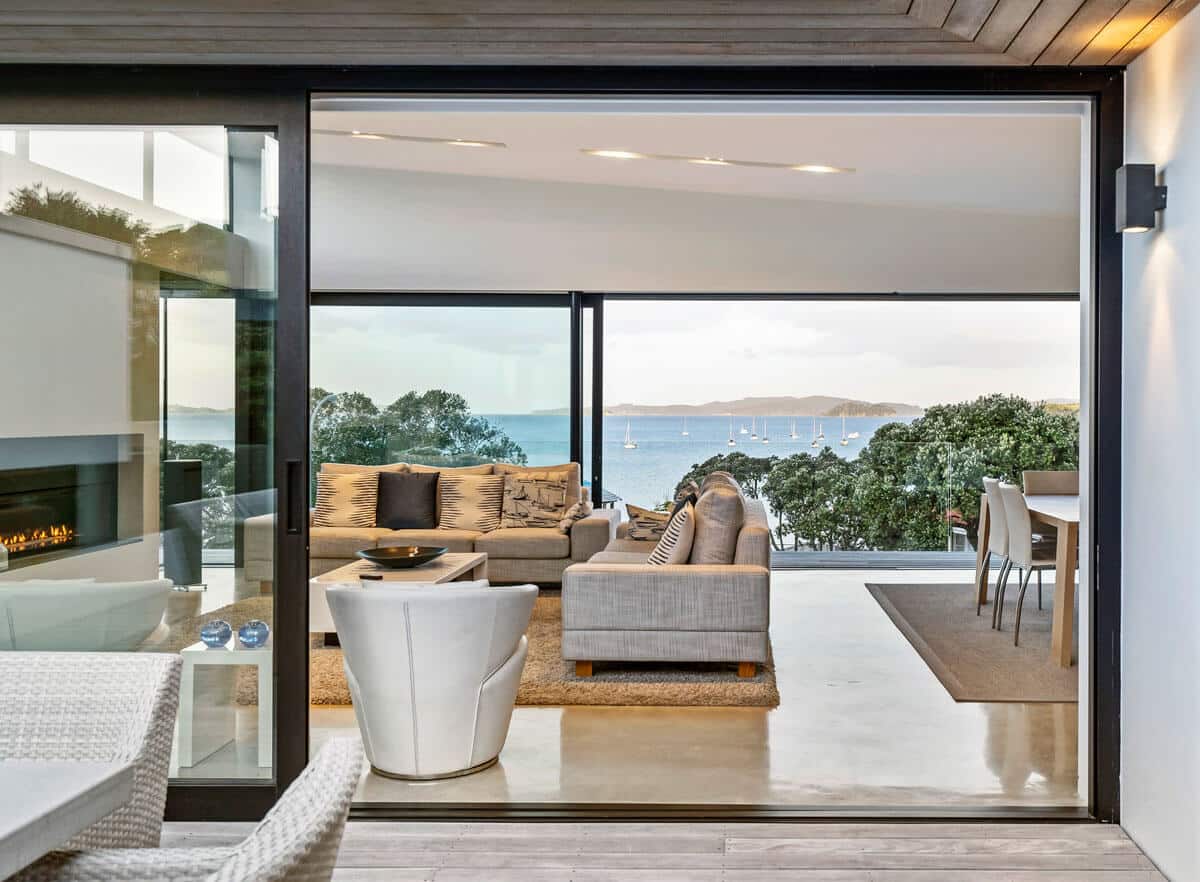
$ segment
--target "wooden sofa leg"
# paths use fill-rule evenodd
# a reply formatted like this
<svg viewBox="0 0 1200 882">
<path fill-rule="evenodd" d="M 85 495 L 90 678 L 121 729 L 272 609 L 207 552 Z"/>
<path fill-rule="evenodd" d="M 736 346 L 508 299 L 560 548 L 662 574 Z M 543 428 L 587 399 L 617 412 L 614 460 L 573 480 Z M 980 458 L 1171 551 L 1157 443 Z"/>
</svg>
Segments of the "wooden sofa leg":
<svg viewBox="0 0 1200 882">
<path fill-rule="evenodd" d="M 593 663 L 590 661 L 575 661 L 575 674 L 577 677 L 584 678 L 591 677 L 593 673 Z"/>
<path fill-rule="evenodd" d="M 757 664 L 753 662 L 740 662 L 738 666 L 738 676 L 741 678 L 751 678 L 757 675 Z"/>
</svg>

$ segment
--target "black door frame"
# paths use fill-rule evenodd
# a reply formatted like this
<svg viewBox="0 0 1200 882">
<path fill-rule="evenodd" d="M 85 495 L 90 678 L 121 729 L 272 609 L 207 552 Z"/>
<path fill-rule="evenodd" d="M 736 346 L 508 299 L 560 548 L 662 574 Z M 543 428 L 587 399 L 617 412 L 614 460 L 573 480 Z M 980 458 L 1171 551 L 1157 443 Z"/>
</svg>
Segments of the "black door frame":
<svg viewBox="0 0 1200 882">
<path fill-rule="evenodd" d="M 1120 696 L 1122 244 L 1114 230 L 1115 172 L 1123 161 L 1124 75 L 1121 68 L 643 67 L 466 67 L 297 67 L 6 65 L 0 117 L 33 122 L 204 122 L 279 126 L 281 146 L 280 306 L 279 332 L 276 486 L 287 486 L 286 460 L 308 461 L 304 416 L 307 406 L 307 316 L 292 315 L 295 303 L 307 303 L 308 156 L 307 105 L 312 94 L 349 93 L 550 97 L 801 97 L 808 96 L 1005 99 L 1071 98 L 1091 101 L 1093 150 L 1092 215 L 1095 322 L 1093 330 L 1093 461 L 1088 480 L 1094 502 L 1091 560 L 1105 567 L 1094 566 L 1093 606 L 1091 713 L 1092 762 L 1089 813 L 1098 820 L 1119 821 Z M 307 755 L 306 695 L 307 677 L 303 646 L 307 600 L 302 584 L 306 526 L 297 524 L 297 535 L 279 540 L 279 590 L 302 593 L 277 611 L 277 629 L 298 633 L 280 636 L 278 669 L 301 668 L 282 679 L 281 707 L 298 698 L 303 712 L 298 719 L 279 720 L 277 733 L 294 724 L 299 730 L 277 738 L 277 781 L 285 786 Z M 215 818 L 254 815 L 264 806 L 257 798 L 240 800 L 215 785 L 186 790 L 210 793 L 212 800 L 193 795 L 171 804 L 188 815 Z"/>
<path fill-rule="evenodd" d="M 280 145 L 280 204 L 277 231 L 277 299 L 275 305 L 275 386 L 273 475 L 280 519 L 295 503 L 293 490 L 299 476 L 299 505 L 304 505 L 303 474 L 288 463 L 306 463 L 308 299 L 307 228 L 307 93 L 302 89 L 246 88 L 244 84 L 210 84 L 212 72 L 200 72 L 191 77 L 179 71 L 114 68 L 1 66 L 0 121 L 20 125 L 174 126 L 215 125 L 244 130 L 274 130 Z M 295 531 L 277 530 L 275 550 L 274 692 L 276 707 L 273 780 L 173 780 L 168 788 L 167 817 L 173 820 L 260 818 L 308 761 L 307 573 L 307 517 L 303 517 Z"/>
</svg>

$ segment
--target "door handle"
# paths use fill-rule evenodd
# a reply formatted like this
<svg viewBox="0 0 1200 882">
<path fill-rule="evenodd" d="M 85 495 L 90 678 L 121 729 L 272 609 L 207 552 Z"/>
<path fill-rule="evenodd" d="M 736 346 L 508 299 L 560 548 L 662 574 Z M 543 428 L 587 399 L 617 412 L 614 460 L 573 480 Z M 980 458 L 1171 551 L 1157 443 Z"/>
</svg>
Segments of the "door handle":
<svg viewBox="0 0 1200 882">
<path fill-rule="evenodd" d="M 302 479 L 303 473 L 301 461 L 296 459 L 286 460 L 286 484 L 285 488 L 286 528 L 287 534 L 294 535 L 300 534 L 304 515 Z"/>
</svg>

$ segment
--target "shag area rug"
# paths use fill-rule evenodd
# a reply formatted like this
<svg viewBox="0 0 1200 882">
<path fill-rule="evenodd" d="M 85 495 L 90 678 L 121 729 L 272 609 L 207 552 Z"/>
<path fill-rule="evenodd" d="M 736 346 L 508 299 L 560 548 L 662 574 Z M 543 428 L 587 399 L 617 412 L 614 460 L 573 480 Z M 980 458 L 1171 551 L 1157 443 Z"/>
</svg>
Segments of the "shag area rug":
<svg viewBox="0 0 1200 882">
<path fill-rule="evenodd" d="M 537 598 L 527 633 L 529 650 L 516 702 L 528 706 L 647 706 L 776 707 L 780 702 L 773 660 L 768 661 L 753 678 L 738 678 L 736 664 L 683 664 L 596 662 L 592 678 L 575 677 L 573 663 L 561 657 L 561 596 L 556 592 L 545 592 Z M 310 701 L 318 705 L 351 705 L 351 699 L 343 669 L 343 655 L 339 646 L 326 647 L 317 635 L 310 644 Z M 271 596 L 250 598 L 176 624 L 171 633 L 181 635 L 169 648 L 176 650 L 194 642 L 200 626 L 210 619 L 223 618 L 236 630 L 243 622 L 256 618 L 271 622 Z M 257 704 L 256 668 L 240 667 L 236 693 L 238 704 Z"/>
</svg>

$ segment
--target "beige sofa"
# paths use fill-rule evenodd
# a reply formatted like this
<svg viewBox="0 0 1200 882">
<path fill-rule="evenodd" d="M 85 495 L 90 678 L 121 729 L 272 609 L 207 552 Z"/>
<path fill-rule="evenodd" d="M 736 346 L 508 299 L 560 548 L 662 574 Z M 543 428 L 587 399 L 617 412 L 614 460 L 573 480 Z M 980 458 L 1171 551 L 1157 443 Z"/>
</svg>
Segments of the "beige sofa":
<svg viewBox="0 0 1200 882">
<path fill-rule="evenodd" d="M 649 565 L 646 560 L 656 543 L 629 539 L 625 528 L 606 548 L 585 562 L 571 565 L 564 574 L 562 596 L 562 652 L 564 659 L 576 661 L 576 675 L 591 676 L 593 661 L 738 662 L 740 677 L 752 677 L 769 656 L 771 527 L 762 502 L 747 497 L 732 564 Z"/>
<path fill-rule="evenodd" d="M 575 523 L 567 535 L 554 528 L 502 528 L 486 533 L 452 529 L 392 530 L 382 528 L 318 527 L 310 525 L 309 536 L 310 576 L 318 576 L 356 560 L 356 552 L 363 549 L 393 545 L 442 545 L 452 552 L 486 552 L 488 556 L 488 577 L 492 583 L 559 584 L 565 569 L 573 563 L 586 561 L 615 539 L 620 519 L 620 511 L 601 509 Z M 271 514 L 246 519 L 244 523 L 245 578 L 248 583 L 259 583 L 264 594 L 272 590 L 275 516 Z M 579 464 L 551 467 L 530 467 L 527 471 L 568 471 L 576 499 L 586 499 L 586 488 L 581 487 Z M 474 474 L 492 474 L 495 466 L 471 467 Z M 408 467 L 398 463 L 382 468 L 396 470 Z M 322 469 L 341 470 L 347 467 L 324 465 Z M 511 472 L 518 471 L 518 467 L 503 465 L 502 469 Z"/>
</svg>

